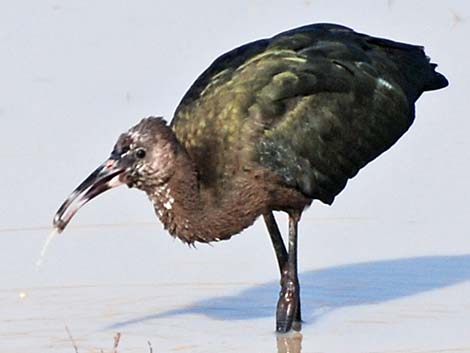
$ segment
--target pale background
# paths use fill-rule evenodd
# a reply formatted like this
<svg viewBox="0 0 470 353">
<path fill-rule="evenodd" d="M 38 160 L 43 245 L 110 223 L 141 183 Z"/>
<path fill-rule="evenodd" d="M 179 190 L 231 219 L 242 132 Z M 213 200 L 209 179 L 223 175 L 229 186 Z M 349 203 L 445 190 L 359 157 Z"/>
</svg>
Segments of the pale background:
<svg viewBox="0 0 470 353">
<path fill-rule="evenodd" d="M 470 266 L 469 145 L 468 132 L 470 3 L 466 1 L 372 1 L 268 0 L 208 1 L 27 1 L 1 2 L 0 7 L 0 279 L 0 352 L 74 352 L 64 327 L 68 325 L 81 353 L 110 349 L 114 332 L 122 332 L 120 352 L 148 352 L 147 340 L 157 352 L 275 352 L 274 311 L 278 289 L 277 267 L 267 234 L 261 221 L 230 241 L 191 249 L 168 236 L 153 214 L 153 209 L 143 193 L 123 188 L 105 194 L 82 209 L 62 236 L 52 243 L 41 271 L 36 272 L 34 265 L 56 209 L 78 183 L 107 157 L 118 135 L 144 116 L 161 115 L 170 118 L 184 92 L 215 57 L 238 45 L 307 23 L 336 22 L 370 34 L 422 45 L 450 81 L 449 89 L 425 94 L 417 104 L 417 120 L 411 129 L 392 149 L 365 168 L 329 208 L 316 202 L 304 215 L 300 228 L 300 266 L 304 315 L 303 352 L 470 352 Z"/>
</svg>

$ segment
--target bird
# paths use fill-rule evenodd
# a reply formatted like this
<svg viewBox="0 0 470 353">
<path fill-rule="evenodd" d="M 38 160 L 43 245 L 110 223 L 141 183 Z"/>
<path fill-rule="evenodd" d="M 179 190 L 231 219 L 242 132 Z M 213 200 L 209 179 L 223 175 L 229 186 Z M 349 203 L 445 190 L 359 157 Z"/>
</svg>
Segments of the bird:
<svg viewBox="0 0 470 353">
<path fill-rule="evenodd" d="M 297 259 L 298 226 L 302 213 L 316 200 L 330 206 L 351 179 L 365 166 L 391 147 L 411 126 L 415 117 L 415 103 L 422 93 L 447 87 L 448 82 L 426 55 L 422 46 L 407 44 L 363 34 L 339 24 L 322 23 L 306 25 L 240 46 L 218 57 L 194 82 L 180 102 L 170 123 L 161 117 L 148 116 L 119 136 L 108 159 L 86 178 L 65 201 L 54 216 L 53 227 L 61 233 L 81 206 L 105 191 L 123 184 L 141 190 L 147 194 L 159 219 L 170 234 L 188 244 L 216 242 L 229 239 L 251 225 L 259 218 L 263 218 L 275 252 L 280 274 L 280 291 L 276 309 L 276 332 L 301 331 L 302 321 Z M 288 214 L 288 238 L 285 244 L 274 215 L 275 210 Z"/>
</svg>

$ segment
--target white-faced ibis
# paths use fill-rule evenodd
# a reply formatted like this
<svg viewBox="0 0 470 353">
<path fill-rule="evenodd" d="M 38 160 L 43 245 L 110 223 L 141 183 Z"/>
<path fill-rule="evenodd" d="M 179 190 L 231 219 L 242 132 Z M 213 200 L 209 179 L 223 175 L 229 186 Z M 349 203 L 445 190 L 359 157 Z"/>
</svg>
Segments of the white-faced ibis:
<svg viewBox="0 0 470 353">
<path fill-rule="evenodd" d="M 414 103 L 424 91 L 440 89 L 448 85 L 446 78 L 435 71 L 436 65 L 430 62 L 422 47 L 401 43 L 357 33 L 346 27 L 330 24 L 315 24 L 298 28 L 241 46 L 221 56 L 197 79 L 181 101 L 169 126 L 162 118 L 146 118 L 119 137 L 110 157 L 80 184 L 60 208 L 54 218 L 54 226 L 61 232 L 81 206 L 105 190 L 124 184 L 145 191 L 153 203 L 157 215 L 170 234 L 188 243 L 226 240 L 252 224 L 259 216 L 263 216 L 275 250 L 281 274 L 281 291 L 277 307 L 276 328 L 279 333 L 300 328 L 301 317 L 297 263 L 297 225 L 304 210 L 316 199 L 329 205 L 361 168 L 387 150 L 408 130 L 414 119 Z M 272 211 L 285 211 L 289 217 L 289 239 L 287 252 Z"/>
</svg>

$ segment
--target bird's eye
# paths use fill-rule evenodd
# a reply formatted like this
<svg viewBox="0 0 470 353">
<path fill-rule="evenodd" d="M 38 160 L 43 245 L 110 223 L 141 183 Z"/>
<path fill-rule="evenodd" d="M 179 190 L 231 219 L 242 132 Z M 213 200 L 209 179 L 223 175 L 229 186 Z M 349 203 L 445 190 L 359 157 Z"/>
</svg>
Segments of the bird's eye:
<svg viewBox="0 0 470 353">
<path fill-rule="evenodd" d="M 138 148 L 135 153 L 137 158 L 142 159 L 146 156 L 146 152 L 145 149 L 141 148 Z"/>
</svg>

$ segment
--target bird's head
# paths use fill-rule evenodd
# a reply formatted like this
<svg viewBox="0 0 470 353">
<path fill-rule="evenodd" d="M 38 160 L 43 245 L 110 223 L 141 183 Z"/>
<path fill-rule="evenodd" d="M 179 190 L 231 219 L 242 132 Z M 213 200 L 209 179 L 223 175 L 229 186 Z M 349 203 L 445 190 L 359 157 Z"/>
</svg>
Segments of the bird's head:
<svg viewBox="0 0 470 353">
<path fill-rule="evenodd" d="M 163 119 L 151 117 L 144 119 L 119 137 L 109 158 L 87 177 L 70 195 L 61 206 L 54 217 L 53 224 L 57 231 L 62 232 L 79 209 L 90 200 L 109 189 L 122 185 L 126 185 L 144 190 L 148 190 L 155 187 L 161 186 L 168 182 L 174 172 L 174 162 L 177 151 L 176 137 Z"/>
</svg>

